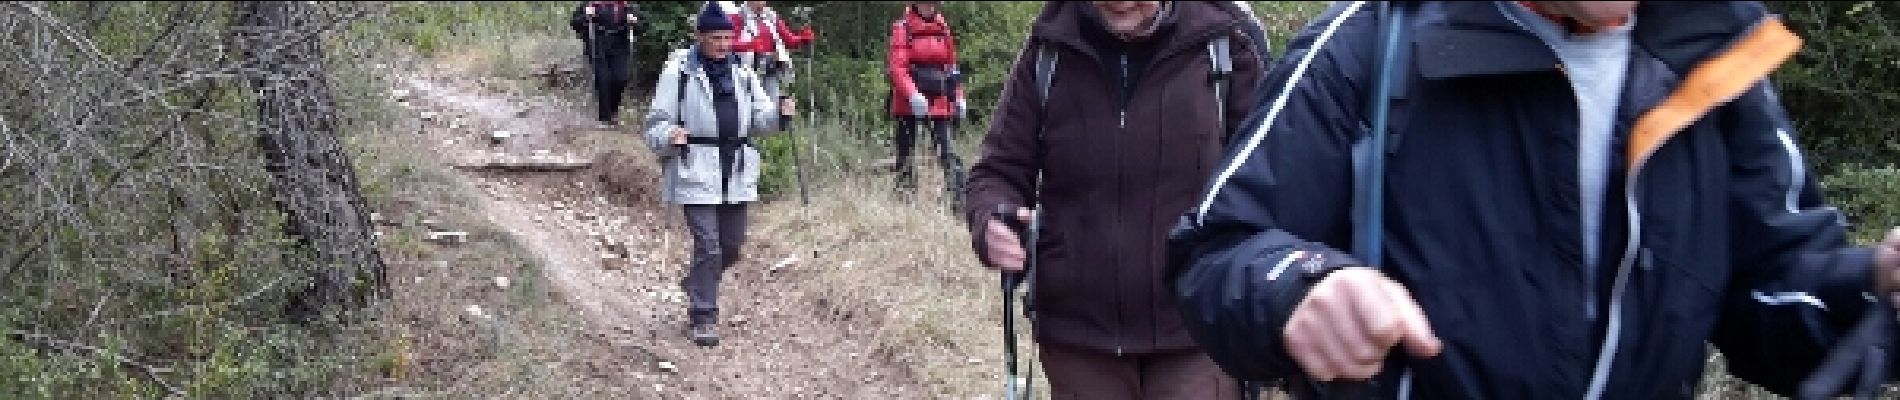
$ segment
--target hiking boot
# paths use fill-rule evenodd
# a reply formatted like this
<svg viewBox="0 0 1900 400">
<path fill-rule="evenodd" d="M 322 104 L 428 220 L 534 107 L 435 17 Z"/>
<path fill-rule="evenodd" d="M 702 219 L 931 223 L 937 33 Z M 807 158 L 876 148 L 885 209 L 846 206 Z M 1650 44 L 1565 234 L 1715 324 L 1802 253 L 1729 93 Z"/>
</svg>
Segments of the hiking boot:
<svg viewBox="0 0 1900 400">
<path fill-rule="evenodd" d="M 698 346 L 707 347 L 717 346 L 719 339 L 716 329 L 717 309 L 689 309 L 688 313 L 690 326 L 687 333 L 689 338 Z"/>
<path fill-rule="evenodd" d="M 715 329 L 715 324 L 707 323 L 705 324 L 694 324 L 689 328 L 688 337 L 697 345 L 703 347 L 713 347 L 718 345 L 720 338 Z"/>
<path fill-rule="evenodd" d="M 914 172 L 910 168 L 906 168 L 898 171 L 895 180 L 895 190 L 898 195 L 903 196 L 914 194 L 917 184 Z"/>
</svg>

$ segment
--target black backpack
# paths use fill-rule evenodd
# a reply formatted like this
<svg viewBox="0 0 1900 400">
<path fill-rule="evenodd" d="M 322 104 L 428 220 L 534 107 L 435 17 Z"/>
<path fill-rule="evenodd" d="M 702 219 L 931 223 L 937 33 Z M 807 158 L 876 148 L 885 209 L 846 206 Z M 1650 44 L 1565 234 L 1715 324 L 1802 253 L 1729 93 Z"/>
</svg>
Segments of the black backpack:
<svg viewBox="0 0 1900 400">
<path fill-rule="evenodd" d="M 1230 41 L 1230 35 L 1220 35 L 1208 42 L 1208 54 L 1210 61 L 1209 81 L 1215 86 L 1216 104 L 1225 105 L 1226 95 L 1231 92 L 1230 77 L 1233 70 L 1232 55 L 1233 50 Z M 1249 5 L 1244 2 L 1233 2 L 1242 13 L 1247 22 L 1237 24 L 1236 29 L 1253 45 L 1259 66 L 1263 69 L 1272 64 L 1271 47 L 1263 27 Z M 1054 74 L 1058 60 L 1057 54 L 1051 52 L 1039 42 L 1031 42 L 1036 47 L 1035 74 L 1039 99 L 1045 106 L 1049 97 Z M 1219 126 L 1224 127 L 1228 124 L 1225 108 L 1217 108 L 1217 117 L 1220 121 Z M 1234 132 L 1226 132 L 1222 139 L 1223 146 L 1227 145 Z"/>
</svg>

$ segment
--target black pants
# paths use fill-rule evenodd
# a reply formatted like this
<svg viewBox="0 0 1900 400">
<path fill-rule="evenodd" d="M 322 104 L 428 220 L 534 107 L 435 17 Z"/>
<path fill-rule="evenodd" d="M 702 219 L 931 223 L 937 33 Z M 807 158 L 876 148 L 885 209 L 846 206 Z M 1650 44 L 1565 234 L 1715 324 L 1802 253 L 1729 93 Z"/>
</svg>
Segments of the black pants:
<svg viewBox="0 0 1900 400">
<path fill-rule="evenodd" d="M 947 189 L 959 190 L 963 176 L 960 159 L 955 153 L 950 140 L 953 123 L 949 118 L 904 117 L 898 124 L 895 138 L 896 156 L 894 170 L 898 175 L 898 187 L 903 188 L 914 187 L 914 179 L 912 170 L 911 155 L 916 139 L 917 131 L 921 125 L 929 124 L 939 156 L 940 163 L 944 169 Z"/>
<path fill-rule="evenodd" d="M 597 102 L 597 120 L 602 123 L 618 121 L 616 117 L 631 75 L 630 68 L 630 54 L 623 52 L 608 51 L 591 61 L 594 75 L 593 84 Z"/>
<path fill-rule="evenodd" d="M 709 323 L 717 316 L 719 286 L 725 271 L 739 259 L 747 225 L 745 204 L 721 204 L 717 205 L 683 205 L 685 217 L 693 241 L 693 259 L 682 285 L 689 299 L 689 316 L 697 323 Z"/>
</svg>

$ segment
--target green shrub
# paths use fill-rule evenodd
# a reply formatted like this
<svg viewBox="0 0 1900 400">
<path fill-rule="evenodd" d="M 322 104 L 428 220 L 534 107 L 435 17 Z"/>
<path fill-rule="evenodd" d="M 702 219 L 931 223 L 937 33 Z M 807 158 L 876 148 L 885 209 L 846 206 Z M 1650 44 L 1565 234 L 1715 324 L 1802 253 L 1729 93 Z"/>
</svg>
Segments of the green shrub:
<svg viewBox="0 0 1900 400">
<path fill-rule="evenodd" d="M 1864 244 L 1876 241 L 1890 229 L 1900 225 L 1900 169 L 1893 166 L 1877 167 L 1863 167 L 1849 165 L 1842 168 L 1841 172 L 1827 176 L 1822 180 L 1829 199 L 1846 213 L 1853 228 L 1853 237 Z"/>
<path fill-rule="evenodd" d="M 799 139 L 785 134 L 779 134 L 760 139 L 756 144 L 763 160 L 758 190 L 763 199 L 794 198 L 798 195 L 797 176 L 793 157 L 807 157 L 807 154 L 796 154 Z"/>
<path fill-rule="evenodd" d="M 1821 171 L 1836 171 L 1843 165 L 1855 163 L 1887 163 L 1900 158 L 1900 126 L 1891 122 L 1892 111 L 1900 108 L 1900 32 L 1892 28 L 1900 21 L 1900 3 L 1867 1 L 1768 1 L 1771 10 L 1784 14 L 1791 28 L 1805 40 L 1801 53 L 1774 75 L 1784 102 L 1802 135 L 1803 146 L 1814 154 L 1813 161 Z"/>
</svg>

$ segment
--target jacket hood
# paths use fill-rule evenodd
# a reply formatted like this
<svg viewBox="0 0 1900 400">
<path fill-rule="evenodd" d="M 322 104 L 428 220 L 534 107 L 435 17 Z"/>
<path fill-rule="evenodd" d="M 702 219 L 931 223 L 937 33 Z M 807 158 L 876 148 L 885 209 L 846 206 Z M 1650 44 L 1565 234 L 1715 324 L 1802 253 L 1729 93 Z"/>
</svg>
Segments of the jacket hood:
<svg viewBox="0 0 1900 400">
<path fill-rule="evenodd" d="M 1497 2 L 1442 2 L 1443 15 L 1425 15 L 1414 42 L 1418 56 L 1414 60 L 1423 75 L 1433 78 L 1509 73 L 1549 69 L 1558 62 L 1556 57 L 1541 41 L 1518 26 L 1502 13 Z M 1685 74 L 1703 61 L 1727 50 L 1772 17 L 1759 2 L 1675 1 L 1642 3 L 1636 10 L 1636 25 L 1632 34 L 1635 45 L 1656 56 L 1678 74 Z"/>
<path fill-rule="evenodd" d="M 911 34 L 916 35 L 938 35 L 945 34 L 948 30 L 944 15 L 941 10 L 935 15 L 930 17 L 926 17 L 918 13 L 913 6 L 906 6 L 904 16 L 903 22 Z"/>
</svg>

